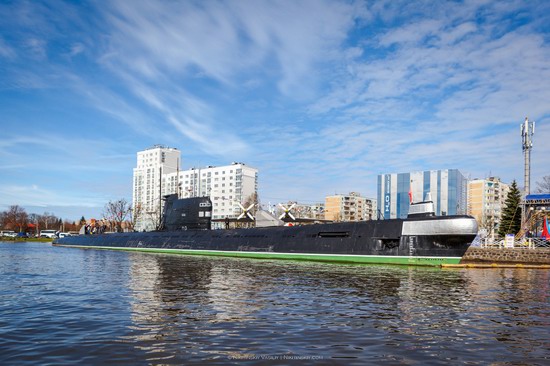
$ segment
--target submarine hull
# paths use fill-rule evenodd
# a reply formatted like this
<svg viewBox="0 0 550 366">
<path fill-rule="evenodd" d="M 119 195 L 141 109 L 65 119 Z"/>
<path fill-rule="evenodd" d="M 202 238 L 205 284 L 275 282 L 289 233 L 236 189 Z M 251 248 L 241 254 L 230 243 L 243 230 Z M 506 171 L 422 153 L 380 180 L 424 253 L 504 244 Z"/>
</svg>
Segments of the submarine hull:
<svg viewBox="0 0 550 366">
<path fill-rule="evenodd" d="M 117 233 L 94 235 L 83 235 L 54 239 L 54 245 L 87 248 L 165 253 L 196 255 L 206 255 L 269 259 L 311 260 L 329 262 L 406 264 L 436 266 L 443 264 L 457 264 L 477 234 L 477 225 L 475 219 L 470 216 L 446 216 L 442 217 L 429 217 L 306 225 L 302 226 L 257 228 L 222 230 L 182 230 L 170 231 Z"/>
</svg>

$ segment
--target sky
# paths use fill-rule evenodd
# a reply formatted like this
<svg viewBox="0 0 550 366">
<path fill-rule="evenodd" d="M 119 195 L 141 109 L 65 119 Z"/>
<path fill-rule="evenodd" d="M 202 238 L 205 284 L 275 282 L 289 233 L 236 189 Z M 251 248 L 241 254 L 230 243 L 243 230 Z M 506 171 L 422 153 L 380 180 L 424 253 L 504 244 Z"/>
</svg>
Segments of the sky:
<svg viewBox="0 0 550 366">
<path fill-rule="evenodd" d="M 519 125 L 528 117 L 536 122 L 531 168 L 531 186 L 550 172 L 550 1 L 322 1 L 138 1 L 0 1 L 0 211 L 18 203 L 30 213 L 50 212 L 67 219 L 99 217 L 108 200 L 131 199 L 136 153 L 158 143 L 180 149 L 183 169 L 242 162 L 259 169 L 259 197 L 262 204 L 292 201 L 306 203 L 323 202 L 326 195 L 355 191 L 375 199 L 378 174 L 440 169 L 459 169 L 468 179 L 496 176 L 508 183 L 515 179 L 523 187 L 523 158 Z"/>
</svg>

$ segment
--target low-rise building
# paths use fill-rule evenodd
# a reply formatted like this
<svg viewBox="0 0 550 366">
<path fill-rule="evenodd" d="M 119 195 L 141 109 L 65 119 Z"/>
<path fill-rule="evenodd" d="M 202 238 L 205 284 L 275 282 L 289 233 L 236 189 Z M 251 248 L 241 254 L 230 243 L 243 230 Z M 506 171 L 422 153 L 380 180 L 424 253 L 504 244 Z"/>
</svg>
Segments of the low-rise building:
<svg viewBox="0 0 550 366">
<path fill-rule="evenodd" d="M 293 216 L 297 218 L 314 219 L 323 220 L 325 217 L 324 213 L 325 209 L 325 203 L 301 203 L 293 201 L 288 201 L 290 202 L 280 204 L 274 207 L 273 212 L 275 216 L 279 217 L 284 214 L 286 208 Z"/>
<path fill-rule="evenodd" d="M 347 195 L 339 194 L 325 197 L 325 219 L 335 221 L 359 221 L 376 219 L 376 200 L 363 197 L 358 192 L 351 192 Z"/>
</svg>

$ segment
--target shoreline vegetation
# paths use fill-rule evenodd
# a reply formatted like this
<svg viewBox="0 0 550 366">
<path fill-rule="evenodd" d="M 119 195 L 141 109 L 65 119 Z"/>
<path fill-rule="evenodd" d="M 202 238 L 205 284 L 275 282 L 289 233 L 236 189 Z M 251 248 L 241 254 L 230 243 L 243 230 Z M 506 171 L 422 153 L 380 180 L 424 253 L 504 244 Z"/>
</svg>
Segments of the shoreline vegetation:
<svg viewBox="0 0 550 366">
<path fill-rule="evenodd" d="M 0 236 L 0 241 L 7 242 L 40 242 L 51 243 L 53 239 L 49 238 L 17 238 L 12 237 Z"/>
</svg>

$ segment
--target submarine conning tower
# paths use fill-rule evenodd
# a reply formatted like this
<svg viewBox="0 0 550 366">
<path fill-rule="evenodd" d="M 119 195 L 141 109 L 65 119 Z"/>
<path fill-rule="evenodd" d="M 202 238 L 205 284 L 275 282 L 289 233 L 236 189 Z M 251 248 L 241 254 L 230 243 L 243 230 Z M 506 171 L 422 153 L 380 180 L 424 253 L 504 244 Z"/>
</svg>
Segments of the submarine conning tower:
<svg viewBox="0 0 550 366">
<path fill-rule="evenodd" d="M 434 204 L 431 198 L 431 193 L 427 192 L 426 196 L 424 201 L 410 204 L 409 212 L 407 217 L 410 218 L 427 217 L 431 217 L 435 216 L 435 211 Z"/>
<path fill-rule="evenodd" d="M 209 197 L 199 197 L 179 199 L 176 194 L 164 196 L 165 203 L 163 215 L 162 226 L 163 231 L 199 230 L 211 230 L 212 207 L 212 203 Z"/>
</svg>

